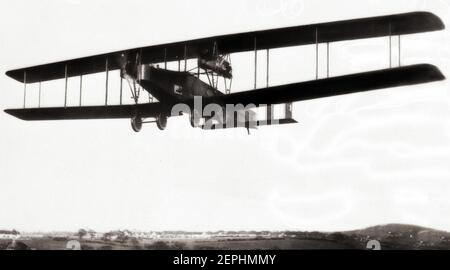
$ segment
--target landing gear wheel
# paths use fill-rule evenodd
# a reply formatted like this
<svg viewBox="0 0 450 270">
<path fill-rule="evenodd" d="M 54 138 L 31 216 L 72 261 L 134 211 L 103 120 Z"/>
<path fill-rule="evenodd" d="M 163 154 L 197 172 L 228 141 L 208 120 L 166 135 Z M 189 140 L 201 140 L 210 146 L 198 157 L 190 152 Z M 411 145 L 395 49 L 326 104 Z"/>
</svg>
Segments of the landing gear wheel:
<svg viewBox="0 0 450 270">
<path fill-rule="evenodd" d="M 141 118 L 137 116 L 136 116 L 131 119 L 131 124 L 133 131 L 138 132 L 140 132 L 142 128 L 142 124 L 143 124 L 142 118 Z"/>
<path fill-rule="evenodd" d="M 165 129 L 167 125 L 167 116 L 163 114 L 161 114 L 157 117 L 156 122 L 158 129 L 162 130 L 166 130 Z"/>
<path fill-rule="evenodd" d="M 200 123 L 200 113 L 195 109 L 193 109 L 190 115 L 190 123 L 193 128 L 199 127 Z"/>
</svg>

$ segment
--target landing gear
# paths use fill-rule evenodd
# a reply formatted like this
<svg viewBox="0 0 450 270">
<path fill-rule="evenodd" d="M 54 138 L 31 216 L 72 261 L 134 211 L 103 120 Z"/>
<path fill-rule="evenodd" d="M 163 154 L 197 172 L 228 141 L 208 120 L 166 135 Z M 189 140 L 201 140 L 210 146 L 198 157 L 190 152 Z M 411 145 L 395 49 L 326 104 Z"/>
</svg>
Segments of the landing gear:
<svg viewBox="0 0 450 270">
<path fill-rule="evenodd" d="M 142 128 L 143 121 L 141 117 L 136 116 L 131 119 L 131 124 L 133 131 L 138 132 L 140 132 Z"/>
<path fill-rule="evenodd" d="M 161 114 L 156 118 L 156 122 L 158 129 L 163 130 L 166 128 L 167 124 L 167 116 L 163 114 Z"/>
<path fill-rule="evenodd" d="M 131 119 L 131 124 L 133 131 L 138 132 L 140 132 L 142 128 L 142 125 L 148 123 L 156 123 L 157 127 L 161 130 L 165 130 L 165 129 L 167 125 L 167 121 L 168 117 L 164 114 L 159 114 L 161 115 L 157 116 L 155 120 L 149 121 L 142 121 L 144 120 L 140 117 L 136 116 Z"/>
</svg>

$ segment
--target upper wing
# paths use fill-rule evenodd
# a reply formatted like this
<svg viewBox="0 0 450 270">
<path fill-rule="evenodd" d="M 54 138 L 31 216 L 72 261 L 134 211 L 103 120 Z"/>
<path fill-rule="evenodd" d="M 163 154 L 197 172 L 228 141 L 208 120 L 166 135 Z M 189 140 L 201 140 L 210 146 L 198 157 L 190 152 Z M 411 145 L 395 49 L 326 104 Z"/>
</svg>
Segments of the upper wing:
<svg viewBox="0 0 450 270">
<path fill-rule="evenodd" d="M 156 117 L 163 109 L 160 103 L 146 103 L 148 104 L 128 105 L 106 106 L 94 106 L 72 107 L 37 108 L 21 109 L 8 109 L 4 112 L 23 120 L 64 120 L 87 119 L 107 119 L 130 118 L 135 116 L 139 116 L 144 118 L 149 117 Z"/>
<path fill-rule="evenodd" d="M 245 105 L 253 104 L 257 106 L 262 105 L 279 104 L 327 97 L 367 91 L 393 87 L 412 85 L 437 81 L 445 79 L 442 73 L 434 66 L 427 64 L 416 65 L 361 73 L 323 79 L 312 81 L 297 83 L 235 93 L 222 96 L 208 98 L 204 99 L 204 104 L 215 103 L 222 105 L 231 104 L 241 104 Z"/>
<path fill-rule="evenodd" d="M 377 37 L 391 35 L 403 35 L 444 29 L 444 24 L 438 17 L 431 13 L 425 12 L 414 12 L 410 13 L 324 23 L 243 33 L 218 36 L 187 41 L 159 45 L 93 56 L 37 66 L 8 71 L 7 75 L 21 82 L 31 83 L 64 78 L 66 65 L 68 77 L 102 72 L 106 70 L 106 59 L 108 59 L 108 70 L 120 69 L 119 59 L 122 53 L 132 52 L 133 53 L 140 52 L 141 64 L 160 63 L 165 61 L 175 61 L 183 59 L 197 58 L 202 54 L 212 51 L 215 43 L 219 51 L 223 54 L 255 50 L 255 43 L 258 50 L 301 45 L 329 42 Z M 26 72 L 26 81 L 24 75 Z"/>
</svg>

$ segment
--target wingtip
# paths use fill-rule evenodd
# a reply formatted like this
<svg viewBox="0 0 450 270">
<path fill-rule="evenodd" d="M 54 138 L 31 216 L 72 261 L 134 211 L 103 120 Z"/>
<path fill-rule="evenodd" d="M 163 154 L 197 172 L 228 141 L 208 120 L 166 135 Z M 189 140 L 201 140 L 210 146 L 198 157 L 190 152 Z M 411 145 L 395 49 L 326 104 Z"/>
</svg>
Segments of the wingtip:
<svg viewBox="0 0 450 270">
<path fill-rule="evenodd" d="M 433 13 L 431 12 L 425 11 L 423 12 L 419 12 L 424 15 L 423 16 L 427 18 L 430 24 L 433 25 L 436 31 L 443 30 L 446 28 L 446 27 L 443 21 L 440 17 Z"/>
<path fill-rule="evenodd" d="M 18 72 L 18 70 L 10 70 L 6 72 L 5 71 L 5 75 L 19 82 L 24 83 L 24 79 L 23 76 L 21 77 L 17 74 Z"/>
<path fill-rule="evenodd" d="M 12 115 L 12 109 L 6 109 L 5 108 L 4 113 L 10 114 L 8 115 Z"/>
<path fill-rule="evenodd" d="M 442 30 L 446 29 L 446 27 L 442 19 L 438 16 L 433 13 L 429 12 L 430 16 L 432 16 L 436 25 L 436 26 L 438 30 Z"/>
<path fill-rule="evenodd" d="M 442 81 L 446 79 L 445 75 L 444 75 L 438 67 L 432 64 L 418 64 L 410 67 L 415 68 L 424 76 L 422 76 L 427 82 L 431 82 Z"/>
<path fill-rule="evenodd" d="M 444 74 L 442 72 L 438 67 L 434 65 L 428 64 L 429 67 L 431 72 L 430 72 L 435 80 L 437 81 L 441 81 L 446 80 L 446 78 Z"/>
<path fill-rule="evenodd" d="M 18 109 L 6 109 L 5 108 L 4 113 L 9 114 L 9 115 L 21 120 L 28 120 L 24 118 L 22 114 L 20 114 Z"/>
<path fill-rule="evenodd" d="M 15 116 L 13 113 L 13 109 L 7 109 L 3 110 L 3 112 L 9 115 L 14 116 Z"/>
<path fill-rule="evenodd" d="M 442 73 L 440 69 L 436 67 L 436 71 L 439 77 L 439 80 L 444 81 L 442 80 L 446 80 L 446 76 Z"/>
</svg>

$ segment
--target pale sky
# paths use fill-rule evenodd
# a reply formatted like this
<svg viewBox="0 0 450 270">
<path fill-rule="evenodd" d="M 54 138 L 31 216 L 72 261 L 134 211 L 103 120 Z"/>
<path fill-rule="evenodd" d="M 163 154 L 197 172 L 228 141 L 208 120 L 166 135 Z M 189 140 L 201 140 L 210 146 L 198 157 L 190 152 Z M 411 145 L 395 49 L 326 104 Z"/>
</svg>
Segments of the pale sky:
<svg viewBox="0 0 450 270">
<path fill-rule="evenodd" d="M 204 131 L 191 128 L 187 117 L 169 119 L 167 130 L 161 132 L 153 125 L 146 125 L 138 135 L 132 131 L 129 120 L 107 120 L 44 122 L 25 122 L 3 113 L 3 109 L 22 107 L 23 85 L 4 75 L 7 70 L 124 49 L 223 34 L 423 10 L 433 12 L 450 26 L 450 5 L 445 0 L 372 0 L 310 1 L 306 0 L 188 1 L 136 1 L 76 0 L 4 1 L 0 1 L 0 150 L 0 228 L 32 231 L 75 230 L 82 227 L 103 231 L 115 229 L 158 230 L 347 230 L 388 223 L 406 223 L 431 227 L 450 231 L 450 165 L 450 106 L 449 81 L 294 103 L 294 117 L 300 124 L 285 126 L 261 127 L 248 136 L 246 130 Z M 337 75 L 386 68 L 389 63 L 388 38 L 369 39 L 331 44 L 331 75 Z M 450 76 L 450 31 L 444 31 L 408 36 L 402 39 L 402 64 L 430 63 L 438 66 L 446 77 Z M 271 54 L 270 76 L 272 85 L 314 79 L 314 45 L 274 50 Z M 234 72 L 233 91 L 253 88 L 253 54 L 244 53 L 231 56 Z M 83 103 L 88 104 L 103 104 L 104 74 L 86 77 Z M 61 80 L 42 84 L 43 106 L 62 106 L 65 86 Z M 261 51 L 258 65 L 258 87 L 265 85 L 265 53 Z M 73 78 L 69 83 L 69 105 L 75 105 L 78 99 L 78 80 Z M 118 74 L 113 72 L 110 81 L 111 103 L 118 103 Z M 27 107 L 37 106 L 37 85 L 29 85 Z M 321 77 L 325 74 L 324 46 L 320 46 Z"/>
</svg>

